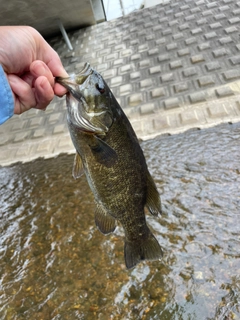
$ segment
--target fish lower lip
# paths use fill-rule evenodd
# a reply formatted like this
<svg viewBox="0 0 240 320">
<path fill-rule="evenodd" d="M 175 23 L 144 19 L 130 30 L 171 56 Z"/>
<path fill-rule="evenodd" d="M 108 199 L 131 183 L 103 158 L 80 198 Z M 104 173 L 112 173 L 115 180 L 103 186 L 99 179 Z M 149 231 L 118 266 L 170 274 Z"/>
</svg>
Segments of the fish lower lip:
<svg viewBox="0 0 240 320">
<path fill-rule="evenodd" d="M 69 76 L 71 77 L 62 78 L 64 77 L 55 77 L 55 81 L 65 87 L 68 85 L 76 85 L 73 77 Z"/>
<path fill-rule="evenodd" d="M 72 84 L 73 85 L 74 83 L 68 80 L 70 80 L 69 76 L 68 78 L 66 78 L 56 77 L 55 80 L 56 83 L 58 83 L 68 90 L 69 90 L 69 86 Z"/>
</svg>

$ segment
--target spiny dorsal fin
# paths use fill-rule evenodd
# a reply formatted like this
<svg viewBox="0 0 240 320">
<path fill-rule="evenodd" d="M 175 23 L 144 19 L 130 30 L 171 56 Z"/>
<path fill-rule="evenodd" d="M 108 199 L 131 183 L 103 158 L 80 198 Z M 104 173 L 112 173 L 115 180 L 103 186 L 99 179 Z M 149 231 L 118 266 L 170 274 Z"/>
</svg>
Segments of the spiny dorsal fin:
<svg viewBox="0 0 240 320">
<path fill-rule="evenodd" d="M 79 154 L 77 152 L 75 155 L 73 167 L 72 172 L 73 177 L 76 179 L 81 177 L 84 173 L 83 167 L 82 160 Z"/>
<path fill-rule="evenodd" d="M 147 198 L 146 205 L 148 209 L 152 215 L 157 216 L 159 212 L 161 215 L 161 202 L 160 197 L 158 192 L 154 181 L 149 172 L 148 171 L 147 178 Z"/>
<path fill-rule="evenodd" d="M 99 204 L 97 204 L 97 207 L 95 213 L 95 221 L 96 225 L 100 231 L 104 234 L 106 234 L 110 233 L 114 231 L 116 226 L 115 219 L 105 211 L 103 207 Z"/>
</svg>

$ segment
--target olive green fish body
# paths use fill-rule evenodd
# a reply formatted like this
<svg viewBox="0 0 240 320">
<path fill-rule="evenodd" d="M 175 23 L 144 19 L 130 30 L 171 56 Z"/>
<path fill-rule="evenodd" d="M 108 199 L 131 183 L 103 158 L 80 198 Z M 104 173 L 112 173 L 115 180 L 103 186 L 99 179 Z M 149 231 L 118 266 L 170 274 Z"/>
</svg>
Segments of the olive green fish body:
<svg viewBox="0 0 240 320">
<path fill-rule="evenodd" d="M 70 90 L 67 97 L 68 113 L 68 124 L 72 140 L 77 152 L 73 171 L 75 177 L 80 176 L 82 166 L 95 199 L 96 203 L 95 221 L 100 231 L 106 234 L 115 230 L 116 220 L 122 224 L 125 234 L 125 241 L 124 254 L 127 268 L 133 267 L 142 260 L 155 260 L 161 258 L 162 250 L 156 239 L 149 230 L 145 217 L 144 208 L 146 205 L 153 216 L 161 212 L 160 199 L 154 182 L 148 170 L 144 155 L 130 123 L 118 103 L 102 78 L 94 70 L 92 74 L 88 67 L 88 80 L 92 75 L 91 83 L 84 87 L 79 85 L 80 90 L 75 88 L 79 94 L 74 93 L 75 98 Z M 72 110 L 79 99 L 84 99 L 83 103 L 92 104 L 92 109 L 86 115 L 80 110 L 79 124 L 75 122 L 76 114 L 73 115 Z"/>
</svg>

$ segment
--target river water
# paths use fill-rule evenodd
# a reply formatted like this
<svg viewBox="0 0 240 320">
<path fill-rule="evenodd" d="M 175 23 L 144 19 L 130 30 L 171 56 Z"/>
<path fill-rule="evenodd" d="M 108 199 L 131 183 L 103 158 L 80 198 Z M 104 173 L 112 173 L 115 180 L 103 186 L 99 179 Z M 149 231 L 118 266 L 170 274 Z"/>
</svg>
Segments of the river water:
<svg viewBox="0 0 240 320">
<path fill-rule="evenodd" d="M 141 143 L 151 172 L 161 195 L 163 206 L 163 215 L 158 218 L 147 215 L 147 221 L 165 252 L 162 261 L 144 262 L 129 271 L 125 269 L 123 251 L 123 231 L 120 225 L 112 235 L 103 236 L 94 225 L 94 207 L 93 198 L 84 176 L 76 181 L 71 176 L 73 155 L 61 155 L 53 159 L 39 159 L 30 163 L 20 164 L 0 168 L 0 319 L 29 320 L 83 319 L 120 320 L 124 319 L 197 320 L 220 320 L 240 319 L 240 123 L 220 125 L 214 128 L 202 130 L 191 130 L 181 134 L 171 136 L 165 135 Z"/>
</svg>

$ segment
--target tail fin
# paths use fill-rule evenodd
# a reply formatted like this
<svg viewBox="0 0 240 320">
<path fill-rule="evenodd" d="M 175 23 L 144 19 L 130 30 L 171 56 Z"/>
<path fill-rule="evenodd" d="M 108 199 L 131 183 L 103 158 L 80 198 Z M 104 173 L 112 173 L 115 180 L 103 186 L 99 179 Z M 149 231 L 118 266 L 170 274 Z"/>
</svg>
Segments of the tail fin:
<svg viewBox="0 0 240 320">
<path fill-rule="evenodd" d="M 149 232 L 147 238 L 142 239 L 134 241 L 127 241 L 125 242 L 124 251 L 125 262 L 126 266 L 128 269 L 132 268 L 137 265 L 140 261 L 145 260 L 157 260 L 161 258 L 163 254 L 160 246 L 157 240 L 154 236 L 149 229 Z"/>
</svg>

